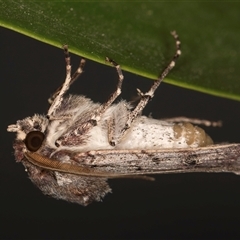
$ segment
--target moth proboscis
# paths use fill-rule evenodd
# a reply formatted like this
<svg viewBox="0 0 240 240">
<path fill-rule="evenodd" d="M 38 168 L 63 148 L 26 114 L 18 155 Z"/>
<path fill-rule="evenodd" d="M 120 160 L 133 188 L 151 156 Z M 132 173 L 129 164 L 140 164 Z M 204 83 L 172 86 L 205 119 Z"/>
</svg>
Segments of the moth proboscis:
<svg viewBox="0 0 240 240">
<path fill-rule="evenodd" d="M 171 35 L 175 38 L 176 49 L 175 54 L 167 66 L 152 85 L 148 92 L 144 93 L 137 89 L 140 96 L 140 101 L 134 108 L 127 102 L 122 100 L 117 103 L 113 103 L 121 93 L 122 82 L 124 78 L 119 64 L 109 58 L 105 60 L 115 67 L 119 78 L 116 90 L 112 94 L 106 103 L 102 104 L 93 102 L 84 96 L 78 95 L 66 95 L 68 88 L 81 74 L 86 60 L 81 58 L 80 64 L 76 72 L 72 76 L 68 47 L 64 45 L 64 49 L 66 64 L 66 77 L 64 83 L 52 95 L 49 99 L 50 107 L 46 115 L 35 115 L 22 120 L 18 120 L 16 124 L 9 125 L 7 131 L 16 132 L 17 136 L 14 145 L 16 162 L 21 162 L 25 167 L 32 182 L 41 189 L 44 194 L 57 198 L 80 204 L 85 206 L 94 201 L 100 201 L 111 189 L 106 181 L 110 178 L 137 178 L 149 180 L 154 180 L 149 174 L 188 172 L 231 172 L 239 174 L 240 150 L 240 144 L 214 145 L 212 139 L 200 128 L 186 121 L 177 123 L 170 120 L 164 121 L 146 117 L 141 115 L 142 110 L 153 96 L 160 83 L 174 66 L 176 61 L 181 54 L 180 47 L 180 40 L 174 30 Z M 176 122 L 184 118 L 175 118 Z M 207 126 L 210 122 L 203 121 Z M 195 120 L 193 122 L 202 123 Z"/>
</svg>

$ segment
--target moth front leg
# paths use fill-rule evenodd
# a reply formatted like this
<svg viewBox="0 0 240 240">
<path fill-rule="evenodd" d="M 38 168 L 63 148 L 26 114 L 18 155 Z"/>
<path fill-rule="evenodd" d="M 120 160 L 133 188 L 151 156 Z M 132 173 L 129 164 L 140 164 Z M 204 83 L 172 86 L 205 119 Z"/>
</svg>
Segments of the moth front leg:
<svg viewBox="0 0 240 240">
<path fill-rule="evenodd" d="M 80 62 L 79 66 L 75 73 L 71 76 L 71 72 L 70 57 L 67 44 L 66 46 L 65 44 L 63 47 L 65 57 L 66 67 L 66 77 L 64 82 L 52 95 L 48 100 L 48 101 L 51 105 L 48 111 L 48 113 L 47 115 L 50 120 L 54 120 L 54 115 L 56 111 L 61 105 L 63 98 L 63 96 L 67 91 L 72 83 L 82 74 L 84 65 L 85 65 L 85 59 L 82 58 Z"/>
</svg>

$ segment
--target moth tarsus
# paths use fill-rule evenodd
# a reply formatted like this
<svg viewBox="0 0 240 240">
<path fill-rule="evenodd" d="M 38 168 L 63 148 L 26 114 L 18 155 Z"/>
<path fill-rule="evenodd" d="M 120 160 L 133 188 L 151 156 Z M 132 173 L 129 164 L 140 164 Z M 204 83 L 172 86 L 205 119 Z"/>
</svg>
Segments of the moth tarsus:
<svg viewBox="0 0 240 240">
<path fill-rule="evenodd" d="M 153 180 L 153 178 L 145 175 L 163 173 L 194 172 L 198 171 L 209 172 L 233 172 L 239 174 L 240 144 L 220 145 L 213 145 L 212 139 L 200 128 L 194 126 L 189 122 L 176 123 L 148 118 L 140 114 L 153 95 L 164 78 L 175 65 L 176 60 L 180 55 L 180 41 L 175 31 L 171 33 L 175 40 L 176 50 L 173 57 L 149 90 L 145 94 L 138 90 L 141 99 L 135 108 L 123 100 L 113 103 L 120 94 L 124 77 L 120 65 L 113 60 L 107 57 L 106 61 L 116 68 L 118 76 L 118 82 L 116 89 L 104 104 L 95 103 L 84 96 L 78 95 L 65 95 L 72 83 L 81 75 L 86 59 L 81 59 L 79 66 L 75 73 L 71 76 L 71 67 L 68 46 L 64 45 L 64 50 L 66 66 L 66 77 L 64 82 L 52 95 L 49 99 L 50 106 L 46 115 L 35 115 L 18 121 L 14 124 L 8 126 L 8 131 L 17 133 L 14 146 L 16 162 L 21 162 L 25 167 L 32 182 L 38 186 L 44 194 L 60 199 L 80 204 L 85 206 L 94 201 L 101 201 L 104 196 L 112 190 L 106 181 L 110 178 L 132 178 L 148 180 Z"/>
</svg>

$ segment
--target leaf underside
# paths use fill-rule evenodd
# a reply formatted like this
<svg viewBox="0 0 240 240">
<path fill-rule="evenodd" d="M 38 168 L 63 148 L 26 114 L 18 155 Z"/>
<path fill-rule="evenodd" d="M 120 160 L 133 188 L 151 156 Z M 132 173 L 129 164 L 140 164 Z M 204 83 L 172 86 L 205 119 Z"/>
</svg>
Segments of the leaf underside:
<svg viewBox="0 0 240 240">
<path fill-rule="evenodd" d="M 82 2 L 70 1 L 9 1 L 1 1 L 0 16 L 0 25 L 57 47 L 62 47 L 66 42 L 70 47 L 71 52 L 101 63 L 105 63 L 105 56 L 109 56 L 121 64 L 123 69 L 155 80 L 163 68 L 168 64 L 175 52 L 175 43 L 169 31 L 176 30 L 180 37 L 182 45 L 182 55 L 173 71 L 168 76 L 164 81 L 175 85 L 231 99 L 240 100 L 240 83 L 239 79 L 240 71 L 238 57 L 240 53 L 239 8 L 239 2 L 181 2 L 133 1 L 102 2 L 86 1 Z"/>
</svg>

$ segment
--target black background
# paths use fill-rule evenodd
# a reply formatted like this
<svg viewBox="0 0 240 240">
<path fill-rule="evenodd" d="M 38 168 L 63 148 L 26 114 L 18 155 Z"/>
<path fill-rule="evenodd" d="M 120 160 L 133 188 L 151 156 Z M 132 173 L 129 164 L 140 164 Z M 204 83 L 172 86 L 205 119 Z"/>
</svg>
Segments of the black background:
<svg viewBox="0 0 240 240">
<path fill-rule="evenodd" d="M 65 68 L 62 50 L 40 42 L 0 27 L 1 61 L 0 83 L 1 109 L 0 161 L 1 197 L 1 215 L 0 239 L 7 239 L 100 239 L 113 239 L 188 238 L 218 238 L 240 238 L 240 229 L 239 225 L 240 215 L 240 177 L 233 174 L 206 174 L 202 173 L 158 175 L 155 182 L 147 182 L 140 180 L 111 180 L 110 184 L 114 193 L 106 196 L 103 202 L 97 203 L 84 207 L 44 196 L 30 181 L 22 165 L 15 163 L 12 146 L 15 135 L 6 131 L 7 126 L 14 123 L 18 120 L 37 113 L 46 113 L 48 106 L 47 100 L 49 96 L 64 80 Z M 207 131 L 216 142 L 239 142 L 240 102 L 220 98 L 168 85 L 163 83 L 144 113 L 149 114 L 156 118 L 183 116 L 214 120 L 223 120 L 223 128 L 208 128 Z M 87 61 L 84 74 L 71 88 L 72 93 L 87 95 L 95 101 L 104 102 L 116 86 L 117 76 L 114 68 Z M 130 100 L 136 95 L 136 87 L 146 91 L 153 82 L 144 78 L 124 72 L 125 77 L 122 98 Z M 80 57 L 72 55 L 72 62 L 73 70 L 77 67 Z M 177 67 L 181 67 L 181 59 L 177 62 Z"/>
</svg>

